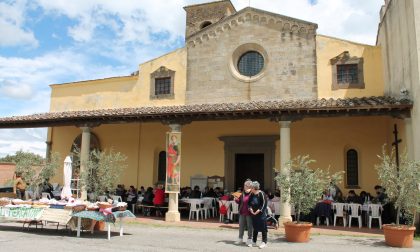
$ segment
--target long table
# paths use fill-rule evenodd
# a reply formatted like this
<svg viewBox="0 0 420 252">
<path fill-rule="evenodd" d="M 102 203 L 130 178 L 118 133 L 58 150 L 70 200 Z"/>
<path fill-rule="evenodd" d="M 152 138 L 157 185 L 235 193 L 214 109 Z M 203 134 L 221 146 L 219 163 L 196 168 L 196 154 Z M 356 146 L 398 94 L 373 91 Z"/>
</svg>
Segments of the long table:
<svg viewBox="0 0 420 252">
<path fill-rule="evenodd" d="M 8 221 L 22 221 L 29 224 L 34 223 L 38 224 L 38 222 L 43 221 L 57 223 L 57 229 L 60 223 L 61 224 L 67 225 L 71 217 L 71 210 L 60 209 L 29 207 L 0 207 L 0 219 Z"/>
<path fill-rule="evenodd" d="M 111 234 L 111 229 L 110 225 L 115 223 L 115 221 L 118 217 L 120 224 L 120 236 L 123 236 L 123 219 L 126 218 L 135 218 L 136 216 L 128 210 L 124 210 L 126 211 L 120 211 L 112 212 L 112 214 L 105 215 L 102 213 L 98 211 L 82 211 L 75 213 L 72 214 L 73 217 L 77 217 L 78 218 L 77 225 L 77 237 L 80 237 L 81 227 L 81 219 L 83 218 L 90 219 L 96 221 L 101 221 L 106 223 L 107 225 L 108 240 L 110 240 Z"/>
</svg>

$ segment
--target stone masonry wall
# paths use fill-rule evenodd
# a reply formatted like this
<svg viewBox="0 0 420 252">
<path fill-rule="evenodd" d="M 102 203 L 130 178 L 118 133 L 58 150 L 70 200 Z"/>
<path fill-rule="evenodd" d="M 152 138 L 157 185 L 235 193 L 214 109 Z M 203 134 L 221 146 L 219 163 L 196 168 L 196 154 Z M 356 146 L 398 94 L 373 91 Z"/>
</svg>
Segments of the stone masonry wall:
<svg viewBox="0 0 420 252">
<path fill-rule="evenodd" d="M 221 24 L 192 36 L 187 42 L 187 83 L 186 104 L 233 102 L 244 102 L 262 100 L 273 100 L 294 99 L 317 98 L 316 51 L 315 33 L 317 26 L 311 23 L 301 22 L 278 15 L 269 14 L 249 8 L 221 22 Z M 236 78 L 230 69 L 233 52 L 240 46 L 249 43 L 260 45 L 266 51 L 267 59 L 265 59 L 266 68 L 262 77 L 256 81 L 248 82 Z"/>
</svg>

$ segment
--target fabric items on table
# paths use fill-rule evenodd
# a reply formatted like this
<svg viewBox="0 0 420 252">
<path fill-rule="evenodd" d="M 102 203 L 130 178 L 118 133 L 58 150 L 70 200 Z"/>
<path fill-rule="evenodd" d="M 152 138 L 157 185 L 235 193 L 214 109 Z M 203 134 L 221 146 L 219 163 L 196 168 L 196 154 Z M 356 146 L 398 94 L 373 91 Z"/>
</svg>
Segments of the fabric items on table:
<svg viewBox="0 0 420 252">
<path fill-rule="evenodd" d="M 42 208 L 25 208 L 18 207 L 14 208 L 0 208 L 0 217 L 16 219 L 23 220 L 39 220 L 42 215 L 44 209 Z"/>
<path fill-rule="evenodd" d="M 136 216 L 128 210 L 124 210 L 126 211 L 120 211 L 112 212 L 112 214 L 106 215 L 98 211 L 83 211 L 75 213 L 72 214 L 73 217 L 77 217 L 89 219 L 111 223 L 115 223 L 116 218 L 123 218 L 128 217 L 135 218 Z"/>
<path fill-rule="evenodd" d="M 101 221 L 109 223 L 115 223 L 115 218 L 113 214 L 108 215 L 104 215 L 104 214 L 98 211 L 79 211 L 81 212 L 73 213 L 72 216 L 74 217 L 78 217 L 82 218 L 95 220 L 97 221 Z"/>
</svg>

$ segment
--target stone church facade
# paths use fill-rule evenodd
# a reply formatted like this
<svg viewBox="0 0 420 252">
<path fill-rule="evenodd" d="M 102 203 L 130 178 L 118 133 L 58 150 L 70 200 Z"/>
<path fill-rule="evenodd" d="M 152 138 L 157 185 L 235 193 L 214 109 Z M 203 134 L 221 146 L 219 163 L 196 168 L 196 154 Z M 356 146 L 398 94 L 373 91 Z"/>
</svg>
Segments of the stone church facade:
<svg viewBox="0 0 420 252">
<path fill-rule="evenodd" d="M 103 150 L 112 148 L 127 155 L 127 168 L 122 174 L 120 183 L 137 186 L 148 186 L 165 179 L 165 135 L 167 131 L 182 132 L 182 159 L 181 186 L 194 186 L 196 179 L 218 176 L 222 177 L 224 190 L 233 191 L 248 177 L 261 182 L 266 189 L 275 189 L 274 177 L 277 172 L 282 172 L 285 163 L 295 156 L 308 154 L 317 161 L 317 167 L 346 172 L 344 181 L 338 186 L 345 192 L 350 189 L 372 191 L 378 180 L 374 167 L 383 145 L 392 146 L 394 124 L 404 142 L 401 147 L 417 153 L 419 149 L 413 149 L 413 130 L 416 110 L 411 99 L 394 92 L 388 92 L 388 87 L 393 84 L 385 73 L 391 69 L 387 64 L 381 30 L 377 46 L 366 45 L 317 34 L 317 24 L 252 8 L 237 10 L 229 0 L 186 6 L 186 31 L 185 46 L 155 59 L 140 64 L 138 72 L 129 76 L 51 85 L 51 111 L 44 114 L 0 119 L 0 128 L 33 127 L 49 127 L 47 143 L 48 150 L 67 155 L 75 142 L 82 147 L 82 155 L 87 155 L 92 145 Z M 283 213 L 287 219 L 291 211 L 282 205 Z M 62 181 L 62 174 L 58 174 L 57 181 Z"/>
</svg>

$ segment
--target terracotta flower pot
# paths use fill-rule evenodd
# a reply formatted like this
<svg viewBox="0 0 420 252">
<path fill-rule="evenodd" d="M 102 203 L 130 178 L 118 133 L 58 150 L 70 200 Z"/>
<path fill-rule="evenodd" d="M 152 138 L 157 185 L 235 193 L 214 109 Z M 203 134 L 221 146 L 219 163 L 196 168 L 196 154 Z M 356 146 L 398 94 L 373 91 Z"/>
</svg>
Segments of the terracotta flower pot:
<svg viewBox="0 0 420 252">
<path fill-rule="evenodd" d="M 411 248 L 413 245 L 414 231 L 415 233 L 416 228 L 414 227 L 403 225 L 398 226 L 394 225 L 383 225 L 384 234 L 385 238 L 385 241 L 388 246 L 404 248 Z"/>
<path fill-rule="evenodd" d="M 100 231 L 104 231 L 105 229 L 105 222 L 99 221 L 95 224 L 94 230 Z"/>
<path fill-rule="evenodd" d="M 298 224 L 294 222 L 288 222 L 284 224 L 286 236 L 286 240 L 289 242 L 297 242 L 299 243 L 308 242 L 310 237 L 310 231 L 312 227 L 312 223 L 308 223 L 306 222 Z"/>
</svg>

